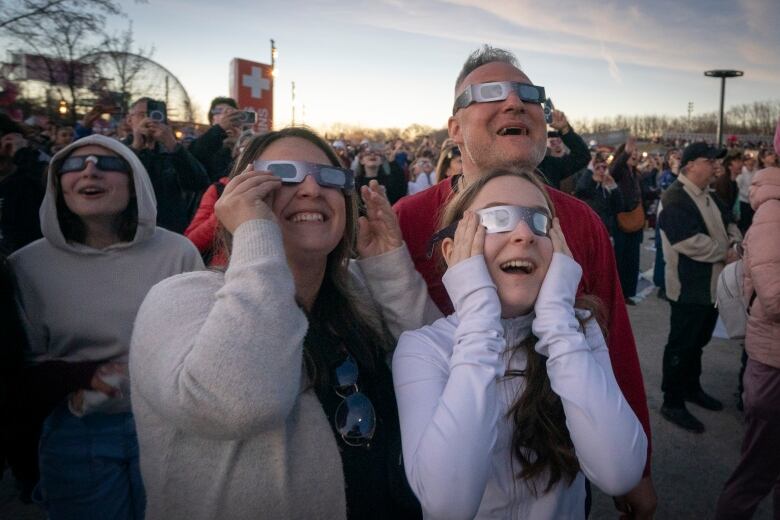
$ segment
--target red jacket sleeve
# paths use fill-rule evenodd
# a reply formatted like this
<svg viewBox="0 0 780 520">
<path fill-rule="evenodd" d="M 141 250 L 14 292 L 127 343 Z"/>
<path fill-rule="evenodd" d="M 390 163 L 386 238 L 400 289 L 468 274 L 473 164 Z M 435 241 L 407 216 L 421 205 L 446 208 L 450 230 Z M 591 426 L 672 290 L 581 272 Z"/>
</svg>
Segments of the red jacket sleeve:
<svg viewBox="0 0 780 520">
<path fill-rule="evenodd" d="M 618 384 L 627 401 L 642 424 L 648 438 L 648 454 L 644 475 L 650 474 L 651 434 L 646 395 L 635 342 L 617 273 L 615 256 L 605 227 L 597 215 L 586 205 L 580 201 L 553 189 L 548 189 L 554 204 L 567 242 L 575 259 L 583 268 L 583 277 L 578 292 L 596 296 L 601 301 L 607 314 L 607 341 L 612 367 Z"/>
<path fill-rule="evenodd" d="M 217 224 L 217 220 L 214 211 L 214 206 L 218 198 L 216 186 L 212 184 L 204 193 L 199 206 L 193 219 L 183 234 L 190 239 L 201 253 L 207 252 L 212 248 L 215 236 Z"/>
</svg>

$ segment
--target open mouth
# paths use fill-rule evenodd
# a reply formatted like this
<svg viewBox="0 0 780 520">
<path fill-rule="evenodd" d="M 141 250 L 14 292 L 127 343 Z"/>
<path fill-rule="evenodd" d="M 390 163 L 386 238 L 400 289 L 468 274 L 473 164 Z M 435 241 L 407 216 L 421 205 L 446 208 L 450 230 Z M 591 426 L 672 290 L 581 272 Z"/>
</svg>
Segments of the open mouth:
<svg viewBox="0 0 780 520">
<path fill-rule="evenodd" d="M 322 213 L 314 212 L 299 212 L 301 213 L 296 213 L 287 219 L 292 223 L 315 222 L 323 222 L 327 219 L 325 217 Z"/>
<path fill-rule="evenodd" d="M 511 260 L 503 263 L 499 266 L 502 271 L 511 274 L 532 274 L 535 270 L 535 266 L 532 262 L 525 260 Z"/>
<path fill-rule="evenodd" d="M 84 187 L 78 191 L 79 194 L 87 196 L 94 196 L 103 194 L 106 190 L 96 187 Z"/>
<path fill-rule="evenodd" d="M 500 136 L 528 136 L 528 128 L 523 126 L 509 126 L 507 127 L 503 127 L 496 133 Z"/>
</svg>

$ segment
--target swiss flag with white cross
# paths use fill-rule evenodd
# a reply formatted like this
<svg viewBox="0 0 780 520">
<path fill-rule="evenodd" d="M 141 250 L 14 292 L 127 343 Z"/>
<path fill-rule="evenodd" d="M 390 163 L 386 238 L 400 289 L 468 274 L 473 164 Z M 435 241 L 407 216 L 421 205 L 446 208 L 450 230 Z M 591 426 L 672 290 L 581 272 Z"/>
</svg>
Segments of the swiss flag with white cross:
<svg viewBox="0 0 780 520">
<path fill-rule="evenodd" d="M 273 108 L 273 82 L 272 69 L 270 65 L 237 58 L 233 58 L 230 65 L 230 94 L 237 102 L 240 109 L 250 109 L 256 111 L 258 123 L 256 129 L 261 132 L 272 130 Z"/>
</svg>

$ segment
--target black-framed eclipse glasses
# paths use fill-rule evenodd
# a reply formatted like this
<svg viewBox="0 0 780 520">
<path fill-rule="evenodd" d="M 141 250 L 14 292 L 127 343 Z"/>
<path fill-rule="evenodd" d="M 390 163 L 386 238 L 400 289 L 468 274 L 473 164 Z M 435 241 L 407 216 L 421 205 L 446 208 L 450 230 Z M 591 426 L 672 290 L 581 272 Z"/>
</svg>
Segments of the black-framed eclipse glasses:
<svg viewBox="0 0 780 520">
<path fill-rule="evenodd" d="M 545 208 L 504 205 L 485 208 L 476 212 L 480 218 L 480 224 L 486 228 L 486 233 L 491 234 L 512 231 L 522 221 L 526 223 L 535 235 L 545 237 L 549 235 L 551 217 Z M 459 219 L 434 234 L 429 241 L 428 250 L 428 259 L 432 256 L 436 244 L 446 238 L 454 238 Z"/>
<path fill-rule="evenodd" d="M 510 81 L 503 81 L 499 82 L 492 82 L 480 83 L 467 86 L 461 94 L 456 97 L 453 108 L 453 116 L 459 109 L 468 107 L 471 103 L 478 103 L 500 101 L 507 99 L 512 92 L 515 92 L 522 102 L 543 104 L 546 98 L 544 87 L 530 84 Z"/>
<path fill-rule="evenodd" d="M 352 446 L 368 446 L 375 433 L 376 423 L 376 415 L 373 405 L 366 395 L 361 393 L 357 385 L 359 374 L 358 365 L 351 355 L 347 354 L 345 359 L 335 370 L 335 378 L 334 391 L 344 400 L 338 405 L 334 418 L 334 425 L 346 444 Z"/>
<path fill-rule="evenodd" d="M 87 155 L 83 156 L 71 156 L 64 160 L 61 165 L 58 172 L 60 175 L 71 172 L 80 172 L 84 170 L 88 162 L 92 162 L 97 169 L 104 172 L 109 171 L 114 171 L 124 173 L 131 173 L 132 169 L 128 162 L 124 159 L 120 157 L 103 155 Z"/>
<path fill-rule="evenodd" d="M 254 171 L 268 171 L 280 178 L 283 183 L 291 183 L 295 184 L 303 182 L 307 176 L 311 175 L 320 186 L 331 188 L 336 188 L 350 191 L 354 189 L 354 176 L 351 170 L 328 165 L 317 164 L 301 161 L 274 161 L 256 160 L 253 164 Z"/>
</svg>

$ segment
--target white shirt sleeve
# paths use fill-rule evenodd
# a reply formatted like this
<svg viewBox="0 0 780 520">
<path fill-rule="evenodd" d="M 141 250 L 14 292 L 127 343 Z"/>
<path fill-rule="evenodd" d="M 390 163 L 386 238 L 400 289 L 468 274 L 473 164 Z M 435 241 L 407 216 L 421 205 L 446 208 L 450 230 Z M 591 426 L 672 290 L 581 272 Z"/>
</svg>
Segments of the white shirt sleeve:
<svg viewBox="0 0 780 520">
<path fill-rule="evenodd" d="M 454 333 L 451 358 L 436 354 L 439 348 L 423 330 L 402 334 L 393 362 L 393 372 L 401 425 L 405 466 L 409 483 L 420 501 L 427 517 L 444 519 L 473 518 L 479 508 L 489 474 L 491 455 L 497 436 L 497 421 L 500 412 L 497 394 L 497 378 L 503 375 L 505 367 L 502 358 L 505 344 L 496 289 L 481 254 L 461 262 L 446 272 L 443 280 L 455 307 L 460 322 Z"/>
<path fill-rule="evenodd" d="M 602 334 L 595 320 L 588 321 L 584 335 L 574 312 L 574 299 L 582 271 L 579 265 L 567 255 L 555 253 L 535 305 L 536 317 L 531 328 L 538 339 L 536 351 L 547 357 L 547 370 L 553 391 L 561 397 L 567 424 L 583 473 L 604 492 L 611 495 L 623 495 L 640 481 L 646 459 L 647 439 L 639 421 L 621 393 L 614 376 L 607 348 Z"/>
</svg>

